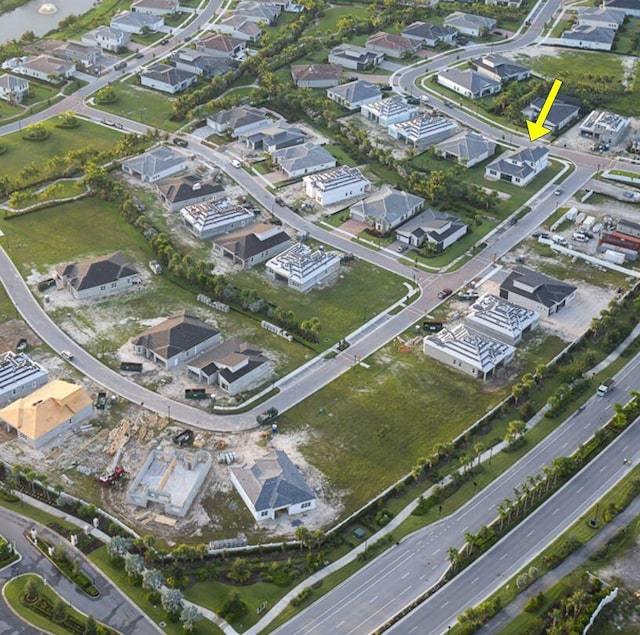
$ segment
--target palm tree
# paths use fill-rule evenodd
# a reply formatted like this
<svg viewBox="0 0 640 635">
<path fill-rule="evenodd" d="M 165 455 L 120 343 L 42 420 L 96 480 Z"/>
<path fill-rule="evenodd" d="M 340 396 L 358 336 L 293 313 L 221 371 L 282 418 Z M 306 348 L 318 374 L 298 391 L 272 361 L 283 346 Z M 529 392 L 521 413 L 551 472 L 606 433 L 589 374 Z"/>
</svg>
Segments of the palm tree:
<svg viewBox="0 0 640 635">
<path fill-rule="evenodd" d="M 447 552 L 447 556 L 450 563 L 455 572 L 460 560 L 460 555 L 459 550 L 453 546 L 448 548 Z"/>
</svg>

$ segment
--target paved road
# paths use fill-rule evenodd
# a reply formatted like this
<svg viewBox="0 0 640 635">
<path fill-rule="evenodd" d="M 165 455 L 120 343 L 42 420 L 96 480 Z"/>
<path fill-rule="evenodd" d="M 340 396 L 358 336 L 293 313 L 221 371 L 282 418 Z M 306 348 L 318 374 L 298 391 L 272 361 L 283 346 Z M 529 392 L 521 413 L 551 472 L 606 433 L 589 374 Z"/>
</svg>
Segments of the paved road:
<svg viewBox="0 0 640 635">
<path fill-rule="evenodd" d="M 556 457 L 569 455 L 613 414 L 613 403 L 626 401 L 630 390 L 640 385 L 640 354 L 617 375 L 617 388 L 612 394 L 603 398 L 594 397 L 588 401 L 584 410 L 577 412 L 501 476 L 456 512 L 438 522 L 411 535 L 376 559 L 341 585 L 324 596 L 277 631 L 281 635 L 303 634 L 314 635 L 341 635 L 370 632 L 374 630 L 431 587 L 448 569 L 447 548 L 463 546 L 465 531 L 476 533 L 481 526 L 490 522 L 497 516 L 496 507 L 503 499 L 513 497 L 513 489 L 525 481 L 527 476 L 537 474 Z M 573 508 L 562 508 L 562 516 L 554 516 L 554 522 L 576 518 Z M 448 585 L 438 595 L 450 603 Z M 425 634 L 424 623 L 432 624 L 431 617 L 425 622 L 425 609 L 419 609 Z M 591 494 L 590 481 L 583 484 L 585 496 Z M 454 618 L 463 610 L 456 604 Z M 409 630 L 397 630 L 405 634 Z"/>
<path fill-rule="evenodd" d="M 457 576 L 447 585 L 387 632 L 399 635 L 405 635 L 430 633 L 437 634 L 446 632 L 449 626 L 455 624 L 457 617 L 469 607 L 480 603 L 501 586 L 572 525 L 575 520 L 585 513 L 617 483 L 625 476 L 630 467 L 623 462 L 628 458 L 636 466 L 640 460 L 640 427 L 637 419 L 625 432 L 548 501 L 512 531 L 480 559 Z"/>
<path fill-rule="evenodd" d="M 4 508 L 0 508 L 0 533 L 9 540 L 15 543 L 23 559 L 18 563 L 0 573 L 0 588 L 17 574 L 32 572 L 41 575 L 65 599 L 78 609 L 115 628 L 125 634 L 149 634 L 162 632 L 122 593 L 88 563 L 82 553 L 68 544 L 67 551 L 84 562 L 82 569 L 93 580 L 101 593 L 98 598 L 92 600 L 61 575 L 53 565 L 37 551 L 24 536 L 24 532 L 33 526 L 37 526 L 39 534 L 56 543 L 64 540 L 40 524 Z M 13 614 L 2 599 L 0 599 L 0 631 L 3 635 L 40 632 L 30 627 L 26 627 Z"/>
</svg>

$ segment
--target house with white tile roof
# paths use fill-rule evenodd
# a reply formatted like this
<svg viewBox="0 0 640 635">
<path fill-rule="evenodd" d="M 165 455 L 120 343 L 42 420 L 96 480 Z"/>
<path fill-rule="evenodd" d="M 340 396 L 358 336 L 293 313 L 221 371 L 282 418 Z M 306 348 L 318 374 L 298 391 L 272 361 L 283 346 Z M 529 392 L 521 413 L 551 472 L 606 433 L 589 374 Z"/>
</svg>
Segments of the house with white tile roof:
<svg viewBox="0 0 640 635">
<path fill-rule="evenodd" d="M 324 206 L 332 205 L 361 195 L 370 189 L 371 184 L 358 169 L 345 166 L 341 166 L 325 171 L 308 175 L 303 177 L 306 195 L 313 200 Z"/>
<path fill-rule="evenodd" d="M 372 121 L 383 127 L 387 128 L 393 124 L 399 123 L 413 118 L 418 115 L 419 109 L 417 105 L 408 104 L 406 100 L 398 95 L 363 105 L 361 108 L 361 115 L 370 121 Z"/>
<path fill-rule="evenodd" d="M 434 116 L 422 114 L 417 117 L 404 122 L 396 123 L 389 126 L 388 131 L 391 137 L 417 148 L 422 148 L 428 145 L 437 143 L 454 135 L 458 130 L 457 124 L 452 120 L 442 116 Z"/>
</svg>

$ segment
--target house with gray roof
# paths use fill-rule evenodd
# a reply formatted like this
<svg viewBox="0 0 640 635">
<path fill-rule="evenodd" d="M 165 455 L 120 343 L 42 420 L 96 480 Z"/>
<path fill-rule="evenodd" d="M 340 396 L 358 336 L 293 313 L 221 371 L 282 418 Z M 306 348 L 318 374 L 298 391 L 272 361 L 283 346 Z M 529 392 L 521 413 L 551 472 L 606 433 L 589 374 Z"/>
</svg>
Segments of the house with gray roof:
<svg viewBox="0 0 640 635">
<path fill-rule="evenodd" d="M 54 275 L 59 287 L 67 290 L 77 300 L 100 297 L 129 290 L 140 283 L 140 275 L 136 268 L 127 261 L 121 252 L 116 252 L 108 255 L 56 267 L 54 271 Z"/>
<path fill-rule="evenodd" d="M 477 99 L 498 93 L 501 89 L 501 82 L 475 70 L 469 69 L 464 69 L 450 68 L 439 72 L 437 76 L 437 83 L 459 94 L 471 99 Z"/>
<path fill-rule="evenodd" d="M 209 55 L 197 50 L 186 48 L 182 48 L 171 54 L 171 63 L 180 71 L 191 73 L 200 77 L 210 78 L 227 72 L 233 68 L 235 62 L 230 58 Z"/>
<path fill-rule="evenodd" d="M 489 5 L 502 6 L 513 8 L 520 8 L 523 0 L 485 0 L 485 4 Z"/>
<path fill-rule="evenodd" d="M 368 49 L 385 55 L 386 56 L 397 59 L 408 57 L 416 53 L 421 47 L 421 43 L 416 41 L 415 39 L 407 38 L 401 35 L 392 34 L 381 31 L 370 36 L 367 40 L 365 45 Z"/>
<path fill-rule="evenodd" d="M 48 382 L 48 371 L 32 360 L 24 353 L 15 353 L 11 350 L 0 354 L 0 405 L 4 405 L 31 393 Z"/>
<path fill-rule="evenodd" d="M 424 199 L 420 197 L 401 191 L 397 190 L 385 185 L 379 191 L 363 200 L 356 203 L 350 208 L 350 218 L 366 224 L 382 234 L 387 234 L 420 211 L 424 203 Z"/>
<path fill-rule="evenodd" d="M 241 105 L 207 116 L 207 125 L 212 128 L 215 133 L 220 134 L 227 133 L 233 137 L 237 137 L 260 128 L 272 125 L 274 121 L 264 109 Z"/>
<path fill-rule="evenodd" d="M 361 115 L 370 121 L 372 121 L 383 127 L 387 128 L 393 124 L 409 120 L 418 115 L 419 109 L 417 105 L 409 104 L 404 98 L 399 95 L 394 95 L 391 97 L 366 104 L 361 107 Z"/>
<path fill-rule="evenodd" d="M 133 157 L 122 162 L 121 167 L 124 172 L 130 175 L 138 177 L 141 181 L 152 183 L 186 170 L 186 160 L 185 156 L 175 151 L 171 148 L 163 145 L 152 149 L 139 156 Z"/>
<path fill-rule="evenodd" d="M 300 472 L 284 451 L 276 450 L 255 461 L 253 467 L 245 466 L 230 469 L 231 481 L 257 522 L 275 519 L 278 512 L 285 512 L 291 516 L 315 509 L 317 497 Z"/>
<path fill-rule="evenodd" d="M 79 63 L 87 67 L 95 65 L 102 53 L 100 47 L 93 45 L 89 45 L 73 41 L 65 41 L 62 45 L 58 46 L 52 50 L 53 55 L 58 58 L 73 62 Z"/>
<path fill-rule="evenodd" d="M 336 86 L 340 83 L 343 73 L 343 68 L 336 64 L 306 64 L 304 65 L 292 65 L 291 70 L 292 78 L 295 85 L 299 87 L 316 88 L 328 88 Z"/>
<path fill-rule="evenodd" d="M 640 0 L 605 0 L 605 6 L 610 9 L 615 9 L 620 10 L 624 12 L 626 16 L 640 17 Z"/>
<path fill-rule="evenodd" d="M 451 45 L 455 43 L 458 32 L 454 27 L 437 25 L 427 22 L 417 21 L 406 27 L 402 34 L 405 38 L 414 39 L 429 47 L 434 47 L 441 43 Z"/>
<path fill-rule="evenodd" d="M 452 120 L 442 116 L 434 116 L 423 114 L 407 121 L 393 124 L 388 128 L 389 135 L 393 138 L 403 142 L 416 148 L 423 148 L 429 145 L 437 143 L 454 135 L 458 130 L 457 124 Z"/>
<path fill-rule="evenodd" d="M 623 24 L 626 16 L 624 10 L 615 9 L 605 6 L 589 7 L 583 8 L 578 10 L 578 26 L 586 26 L 603 27 L 617 31 Z"/>
<path fill-rule="evenodd" d="M 164 25 L 164 18 L 163 16 L 127 11 L 123 11 L 112 18 L 110 22 L 111 27 L 120 31 L 132 34 L 141 34 L 146 30 L 153 32 L 159 31 Z"/>
<path fill-rule="evenodd" d="M 457 11 L 448 15 L 444 20 L 444 26 L 452 27 L 461 33 L 474 37 L 480 37 L 495 28 L 498 20 Z"/>
<path fill-rule="evenodd" d="M 499 293 L 500 297 L 519 306 L 532 310 L 545 317 L 557 312 L 573 300 L 577 292 L 577 288 L 560 280 L 518 265 L 501 284 Z"/>
<path fill-rule="evenodd" d="M 422 247 L 425 243 L 429 243 L 435 253 L 440 253 L 468 233 L 468 225 L 455 216 L 433 210 L 428 209 L 402 225 L 396 229 L 396 238 L 402 243 L 417 248 Z"/>
<path fill-rule="evenodd" d="M 520 81 L 527 79 L 531 76 L 531 69 L 514 62 L 503 56 L 495 54 L 490 54 L 477 59 L 472 62 L 476 70 L 485 75 L 499 82 Z"/>
<path fill-rule="evenodd" d="M 282 149 L 273 153 L 273 162 L 286 174 L 288 178 L 294 178 L 336 167 L 337 161 L 324 147 L 309 143 L 304 144 Z"/>
<path fill-rule="evenodd" d="M 513 359 L 515 352 L 514 347 L 479 334 L 472 331 L 462 324 L 451 327 L 446 327 L 435 335 L 425 337 L 423 341 L 423 352 L 427 355 L 454 369 L 480 379 L 485 380 L 495 374 L 499 368 L 507 364 Z"/>
<path fill-rule="evenodd" d="M 475 132 L 466 132 L 442 142 L 435 146 L 434 151 L 437 154 L 448 160 L 454 160 L 464 167 L 471 167 L 483 161 L 493 155 L 496 149 L 496 143 L 493 141 Z"/>
<path fill-rule="evenodd" d="M 356 80 L 327 89 L 327 96 L 328 98 L 349 110 L 355 110 L 366 104 L 380 100 L 382 95 L 380 87 L 364 80 Z"/>
<path fill-rule="evenodd" d="M 488 165 L 485 169 L 485 178 L 491 180 L 502 180 L 512 183 L 521 187 L 525 186 L 547 167 L 549 150 L 546 147 L 539 145 L 529 148 L 525 148 L 513 154 L 502 157 Z"/>
<path fill-rule="evenodd" d="M 211 183 L 204 181 L 199 177 L 194 175 L 186 175 L 178 178 L 164 180 L 157 184 L 158 189 L 162 199 L 171 211 L 178 211 L 184 207 L 195 204 L 213 200 L 221 200 L 227 197 L 222 185 Z"/>
<path fill-rule="evenodd" d="M 208 385 L 216 385 L 227 394 L 234 395 L 253 388 L 265 382 L 272 371 L 272 366 L 261 350 L 243 341 L 236 337 L 232 337 L 192 360 L 187 363 L 187 374 Z"/>
<path fill-rule="evenodd" d="M 131 33 L 107 26 L 100 26 L 82 36 L 82 42 L 85 44 L 98 46 L 100 49 L 115 52 L 117 52 L 126 47 L 131 40 Z"/>
<path fill-rule="evenodd" d="M 217 33 L 201 39 L 196 44 L 196 49 L 201 52 L 209 56 L 221 58 L 235 58 L 246 49 L 246 41 L 242 39 L 237 38 L 221 33 Z"/>
<path fill-rule="evenodd" d="M 330 64 L 335 64 L 348 69 L 359 71 L 365 71 L 375 69 L 384 59 L 385 54 L 347 43 L 344 43 L 332 48 L 327 59 Z"/>
<path fill-rule="evenodd" d="M 292 241 L 288 234 L 280 227 L 269 224 L 258 223 L 221 236 L 213 241 L 213 253 L 218 256 L 228 258 L 234 264 L 239 264 L 243 268 L 248 268 L 261 263 L 273 257 L 292 246 Z"/>
<path fill-rule="evenodd" d="M 67 79 L 76 73 L 76 64 L 70 61 L 64 60 L 48 55 L 43 54 L 35 57 L 31 57 L 21 62 L 19 66 L 15 68 L 15 72 L 24 75 L 50 83 L 58 83 L 63 79 Z"/>
<path fill-rule="evenodd" d="M 282 6 L 277 4 L 247 0 L 241 0 L 236 6 L 233 11 L 234 15 L 242 17 L 254 22 L 274 25 L 282 11 Z"/>
<path fill-rule="evenodd" d="M 533 310 L 514 304 L 493 294 L 484 294 L 470 307 L 469 312 L 465 319 L 468 328 L 476 332 L 513 346 L 517 345 L 522 339 L 525 334 L 530 332 L 539 326 L 540 317 L 538 313 Z"/>
<path fill-rule="evenodd" d="M 183 91 L 194 84 L 198 81 L 198 75 L 194 73 L 179 69 L 172 65 L 161 63 L 156 63 L 145 69 L 140 75 L 140 85 L 156 90 L 170 94 L 175 94 Z"/>
<path fill-rule="evenodd" d="M 186 361 L 196 357 L 220 342 L 222 338 L 219 331 L 205 323 L 197 317 L 183 310 L 165 319 L 159 324 L 144 331 L 131 341 L 136 354 L 163 366 L 167 369 L 174 368 Z"/>
<path fill-rule="evenodd" d="M 215 23 L 214 28 L 219 32 L 224 33 L 238 39 L 250 42 L 257 42 L 263 34 L 263 29 L 260 23 L 251 20 L 241 15 L 234 14 Z"/>
<path fill-rule="evenodd" d="M 556 134 L 568 126 L 574 121 L 579 118 L 580 112 L 580 106 L 556 99 L 551 108 L 543 125 Z M 522 113 L 527 120 L 536 121 L 541 111 L 544 104 L 545 99 L 541 97 L 535 99 Z"/>
<path fill-rule="evenodd" d="M 616 33 L 614 29 L 598 26 L 576 25 L 571 30 L 563 32 L 558 42 L 559 44 L 570 47 L 593 50 L 600 50 L 611 51 Z"/>
<path fill-rule="evenodd" d="M 29 92 L 29 83 L 26 79 L 7 74 L 0 75 L 0 99 L 1 99 L 10 103 L 21 103 L 28 94 Z"/>
<path fill-rule="evenodd" d="M 302 129 L 291 125 L 283 121 L 279 121 L 271 125 L 263 127 L 238 135 L 238 138 L 253 150 L 261 150 L 270 153 L 286 148 L 302 144 L 306 141 L 307 135 Z"/>
<path fill-rule="evenodd" d="M 130 11 L 155 15 L 167 15 L 177 13 L 180 9 L 179 0 L 136 0 L 131 4 Z"/>
</svg>

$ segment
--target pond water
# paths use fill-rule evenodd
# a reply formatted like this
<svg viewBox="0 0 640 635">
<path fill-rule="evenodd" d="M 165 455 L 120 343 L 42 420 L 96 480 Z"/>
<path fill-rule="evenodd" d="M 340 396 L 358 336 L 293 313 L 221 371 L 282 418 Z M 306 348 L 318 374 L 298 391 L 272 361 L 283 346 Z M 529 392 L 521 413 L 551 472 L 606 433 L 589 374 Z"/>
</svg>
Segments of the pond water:
<svg viewBox="0 0 640 635">
<path fill-rule="evenodd" d="M 43 35 L 57 26 L 60 20 L 72 14 L 78 15 L 84 13 L 93 6 L 94 0 L 41 0 L 32 0 L 26 4 L 0 16 L 0 44 L 13 39 L 18 39 L 26 30 L 31 30 L 38 36 Z M 53 5 L 57 10 L 52 13 L 40 13 L 39 11 L 43 5 Z"/>
</svg>

